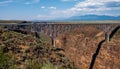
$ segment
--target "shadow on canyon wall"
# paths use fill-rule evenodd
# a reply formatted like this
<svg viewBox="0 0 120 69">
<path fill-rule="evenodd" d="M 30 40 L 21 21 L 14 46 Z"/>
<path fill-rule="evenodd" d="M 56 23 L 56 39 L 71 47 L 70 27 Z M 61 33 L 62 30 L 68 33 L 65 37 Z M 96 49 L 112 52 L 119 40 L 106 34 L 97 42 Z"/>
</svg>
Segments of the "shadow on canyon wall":
<svg viewBox="0 0 120 69">
<path fill-rule="evenodd" d="M 98 48 L 97 48 L 95 53 L 93 54 L 92 58 L 89 69 L 93 69 L 94 64 L 97 57 L 100 51 L 102 45 L 105 41 L 106 40 L 102 40 L 98 45 Z"/>
<path fill-rule="evenodd" d="M 90 64 L 89 69 L 93 69 L 96 59 L 100 51 L 102 45 L 105 41 L 106 40 L 102 40 L 98 45 L 98 46 L 95 53 L 93 54 L 92 59 Z M 120 26 L 116 27 L 111 33 L 109 39 L 110 37 L 110 41 L 111 40 L 115 33 L 119 30 Z"/>
<path fill-rule="evenodd" d="M 111 32 L 110 37 L 110 41 L 111 39 L 114 35 L 120 28 L 120 26 L 117 27 Z"/>
</svg>

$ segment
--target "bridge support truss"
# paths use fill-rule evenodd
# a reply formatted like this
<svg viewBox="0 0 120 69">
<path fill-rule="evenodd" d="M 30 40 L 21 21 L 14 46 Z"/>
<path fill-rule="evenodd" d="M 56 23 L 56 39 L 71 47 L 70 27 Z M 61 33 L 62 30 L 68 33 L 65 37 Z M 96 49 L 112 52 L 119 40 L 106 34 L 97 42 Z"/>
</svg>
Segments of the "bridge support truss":
<svg viewBox="0 0 120 69">
<path fill-rule="evenodd" d="M 27 31 L 27 33 L 31 32 L 35 32 L 35 34 L 38 38 L 40 36 L 36 34 L 43 33 L 44 33 L 44 34 L 49 36 L 51 38 L 52 44 L 55 48 L 56 41 L 55 43 L 55 38 L 59 35 L 64 32 L 69 31 L 76 28 L 82 28 L 84 26 L 89 27 L 87 26 L 92 26 L 101 30 L 104 31 L 105 35 L 105 38 L 107 42 L 109 42 L 111 37 L 110 38 L 111 30 L 112 32 L 115 28 L 116 30 L 116 27 L 120 26 L 120 24 L 108 24 L 110 23 L 106 24 L 88 24 L 80 23 L 82 24 L 78 23 L 65 23 L 67 24 L 61 23 L 35 23 L 29 24 L 31 23 L 28 23 L 24 24 L 16 24 L 4 25 L 4 27 L 5 27 L 9 30 L 18 30 Z"/>
</svg>

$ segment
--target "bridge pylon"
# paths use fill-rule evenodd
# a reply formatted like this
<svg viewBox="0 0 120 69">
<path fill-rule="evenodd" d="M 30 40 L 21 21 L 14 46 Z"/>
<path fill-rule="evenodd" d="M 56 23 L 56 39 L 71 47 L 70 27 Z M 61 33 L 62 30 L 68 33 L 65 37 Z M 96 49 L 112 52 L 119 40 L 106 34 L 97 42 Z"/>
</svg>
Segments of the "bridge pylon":
<svg viewBox="0 0 120 69">
<path fill-rule="evenodd" d="M 55 47 L 56 41 L 54 40 L 56 39 L 51 37 L 51 39 L 53 47 Z"/>
<path fill-rule="evenodd" d="M 108 43 L 110 40 L 110 34 L 106 33 L 105 34 L 105 39 Z"/>
</svg>

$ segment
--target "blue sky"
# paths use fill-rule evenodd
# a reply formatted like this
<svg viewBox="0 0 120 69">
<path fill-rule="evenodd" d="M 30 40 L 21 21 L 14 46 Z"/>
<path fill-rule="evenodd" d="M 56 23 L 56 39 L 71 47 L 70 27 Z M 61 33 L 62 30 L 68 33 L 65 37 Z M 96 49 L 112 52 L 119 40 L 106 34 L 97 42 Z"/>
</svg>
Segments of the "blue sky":
<svg viewBox="0 0 120 69">
<path fill-rule="evenodd" d="M 62 18 L 68 18 L 72 16 L 78 16 L 91 14 L 100 15 L 118 16 L 120 16 L 120 0 L 0 0 L 0 19 L 11 20 L 46 20 Z"/>
</svg>

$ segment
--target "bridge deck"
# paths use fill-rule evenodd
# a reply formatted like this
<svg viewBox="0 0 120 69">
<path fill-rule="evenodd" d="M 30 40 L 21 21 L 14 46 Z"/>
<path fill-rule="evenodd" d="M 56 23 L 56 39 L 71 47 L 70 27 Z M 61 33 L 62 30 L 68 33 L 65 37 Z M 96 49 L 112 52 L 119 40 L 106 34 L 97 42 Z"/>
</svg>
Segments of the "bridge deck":
<svg viewBox="0 0 120 69">
<path fill-rule="evenodd" d="M 54 39 L 59 35 L 64 32 L 69 31 L 76 28 L 82 28 L 84 26 L 92 26 L 97 28 L 103 31 L 106 36 L 105 36 L 108 40 L 109 38 L 110 33 L 111 35 L 111 31 L 113 31 L 116 27 L 120 26 L 120 23 L 115 22 L 113 23 L 106 23 L 108 22 L 104 23 L 83 23 L 73 22 L 75 23 L 69 22 L 65 23 L 57 22 L 58 23 L 54 22 L 56 23 L 52 22 L 47 22 L 43 23 L 24 23 L 18 24 L 14 23 L 10 24 L 1 24 L 2 27 L 3 25 L 3 27 L 8 29 L 9 30 L 19 30 L 23 31 L 34 32 L 38 34 L 39 35 L 41 33 L 43 33 L 49 36 L 53 39 Z"/>
</svg>

